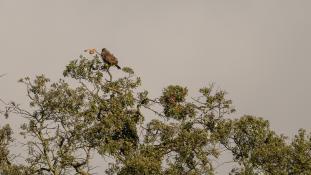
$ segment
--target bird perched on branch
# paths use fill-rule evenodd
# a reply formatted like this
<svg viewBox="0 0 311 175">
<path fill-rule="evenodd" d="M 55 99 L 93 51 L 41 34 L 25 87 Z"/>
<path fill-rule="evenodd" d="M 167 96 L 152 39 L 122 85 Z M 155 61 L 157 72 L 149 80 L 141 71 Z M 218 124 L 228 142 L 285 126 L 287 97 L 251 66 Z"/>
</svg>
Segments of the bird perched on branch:
<svg viewBox="0 0 311 175">
<path fill-rule="evenodd" d="M 118 64 L 118 59 L 111 53 L 105 48 L 103 48 L 101 54 L 100 54 L 102 59 L 103 59 L 104 62 L 110 66 L 115 66 L 119 69 L 121 69 L 121 68 Z"/>
<path fill-rule="evenodd" d="M 119 69 L 121 69 L 121 68 L 118 64 L 118 59 L 105 48 L 103 48 L 101 53 L 99 53 L 95 48 L 92 48 L 84 50 L 84 52 L 87 52 L 92 55 L 95 54 L 96 54 L 100 55 L 103 61 L 110 66 L 115 66 Z"/>
</svg>

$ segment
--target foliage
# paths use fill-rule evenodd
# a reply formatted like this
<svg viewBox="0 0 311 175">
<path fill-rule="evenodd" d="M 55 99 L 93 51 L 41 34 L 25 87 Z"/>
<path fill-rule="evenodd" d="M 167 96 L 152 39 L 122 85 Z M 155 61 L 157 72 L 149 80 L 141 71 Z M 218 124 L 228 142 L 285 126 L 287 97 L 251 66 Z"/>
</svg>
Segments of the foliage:
<svg viewBox="0 0 311 175">
<path fill-rule="evenodd" d="M 124 67 L 122 76 L 115 79 L 110 72 L 110 67 L 102 63 L 96 54 L 91 58 L 81 57 L 70 62 L 66 67 L 63 73 L 64 77 L 53 83 L 43 75 L 38 76 L 33 80 L 27 77 L 20 80 L 26 87 L 29 100 L 30 110 L 26 110 L 14 103 L 5 103 L 5 110 L 0 113 L 4 116 L 14 113 L 23 118 L 27 121 L 21 125 L 21 134 L 26 138 L 27 154 L 24 164 L 17 164 L 8 148 L 14 141 L 12 137 L 12 130 L 8 124 L 0 128 L 0 173 L 9 175 L 20 174 L 51 174 L 55 175 L 76 174 L 87 175 L 92 174 L 94 167 L 91 163 L 92 155 L 98 152 L 103 158 L 109 157 L 109 166 L 106 170 L 106 174 L 152 174 L 191 175 L 216 174 L 219 166 L 223 164 L 216 161 L 225 152 L 231 153 L 233 157 L 231 163 L 237 163 L 235 167 L 230 174 L 242 175 L 265 174 L 269 175 L 280 174 L 288 175 L 305 174 L 311 174 L 311 135 L 304 130 L 300 130 L 291 143 L 285 136 L 276 134 L 269 126 L 269 122 L 261 118 L 250 116 L 243 116 L 238 119 L 231 119 L 230 115 L 235 111 L 231 100 L 227 99 L 225 91 L 215 90 L 212 85 L 199 90 L 201 96 L 194 98 L 188 97 L 188 88 L 177 85 L 171 85 L 163 89 L 162 95 L 157 98 L 150 98 L 148 92 L 141 90 L 141 81 L 130 67 Z M 145 115 L 150 115 L 150 110 L 154 115 L 151 121 L 145 122 Z"/>
</svg>

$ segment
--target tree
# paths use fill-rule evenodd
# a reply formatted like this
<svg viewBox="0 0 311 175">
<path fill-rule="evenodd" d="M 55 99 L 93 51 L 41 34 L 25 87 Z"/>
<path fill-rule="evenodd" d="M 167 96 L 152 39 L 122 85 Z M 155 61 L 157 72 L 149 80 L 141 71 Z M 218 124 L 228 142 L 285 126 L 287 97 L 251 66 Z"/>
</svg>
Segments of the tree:
<svg viewBox="0 0 311 175">
<path fill-rule="evenodd" d="M 232 163 L 238 163 L 230 174 L 311 174 L 311 136 L 307 134 L 305 130 L 301 130 L 290 144 L 285 136 L 278 135 L 269 128 L 269 122 L 260 118 L 249 116 L 244 116 L 239 119 L 231 119 L 230 116 L 235 110 L 232 105 L 232 101 L 226 98 L 226 93 L 221 90 L 215 90 L 212 85 L 199 90 L 201 95 L 196 98 L 189 98 L 187 88 L 176 85 L 171 85 L 163 89 L 162 95 L 157 98 L 152 98 L 148 95 L 148 91 L 141 90 L 141 79 L 135 76 L 134 71 L 127 67 L 122 68 L 123 76 L 113 79 L 110 70 L 110 66 L 105 66 L 96 54 L 89 58 L 82 56 L 78 59 L 71 61 L 66 67 L 63 73 L 64 77 L 53 83 L 43 75 L 38 76 L 33 80 L 27 77 L 20 80 L 26 87 L 29 100 L 30 110 L 26 110 L 15 103 L 6 103 L 2 114 L 6 116 L 12 113 L 19 114 L 11 117 L 23 117 L 26 122 L 21 126 L 22 130 L 21 134 L 26 138 L 28 152 L 24 164 L 18 164 L 14 161 L 14 157 L 9 151 L 10 144 L 14 141 L 12 137 L 12 129 L 7 125 L 0 130 L 0 171 L 4 174 L 50 174 L 55 175 L 72 174 L 91 175 L 94 168 L 91 163 L 92 154 L 97 153 L 103 157 L 111 157 L 105 174 L 155 174 L 188 175 L 215 174 L 219 165 L 223 164 L 216 161 L 224 151 L 231 153 L 233 157 Z M 149 122 L 145 122 L 145 115 L 151 115 L 146 110 L 151 111 L 154 119 Z"/>
</svg>

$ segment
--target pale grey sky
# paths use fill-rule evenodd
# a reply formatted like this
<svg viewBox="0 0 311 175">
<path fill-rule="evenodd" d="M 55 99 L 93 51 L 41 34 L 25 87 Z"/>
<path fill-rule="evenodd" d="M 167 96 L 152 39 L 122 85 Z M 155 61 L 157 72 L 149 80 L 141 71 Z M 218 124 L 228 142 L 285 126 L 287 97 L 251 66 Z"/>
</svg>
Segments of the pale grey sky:
<svg viewBox="0 0 311 175">
<path fill-rule="evenodd" d="M 277 132 L 292 135 L 300 128 L 310 129 L 311 117 L 309 108 L 311 104 L 311 59 L 311 0 L 216 0 L 129 0 L 55 0 L 51 1 L 33 0 L 0 0 L 0 51 L 1 55 L 0 74 L 7 73 L 5 77 L 1 78 L 0 97 L 9 100 L 13 99 L 21 104 L 25 103 L 25 88 L 15 81 L 21 77 L 43 73 L 54 79 L 60 77 L 66 63 L 79 55 L 86 48 L 93 47 L 100 48 L 105 47 L 111 50 L 119 59 L 121 66 L 129 66 L 135 69 L 137 74 L 142 77 L 144 88 L 150 90 L 152 94 L 156 95 L 160 93 L 162 88 L 170 84 L 179 84 L 187 86 L 192 92 L 213 82 L 219 87 L 226 90 L 232 99 L 238 111 L 236 115 L 251 114 L 270 120 L 272 126 Z"/>
</svg>

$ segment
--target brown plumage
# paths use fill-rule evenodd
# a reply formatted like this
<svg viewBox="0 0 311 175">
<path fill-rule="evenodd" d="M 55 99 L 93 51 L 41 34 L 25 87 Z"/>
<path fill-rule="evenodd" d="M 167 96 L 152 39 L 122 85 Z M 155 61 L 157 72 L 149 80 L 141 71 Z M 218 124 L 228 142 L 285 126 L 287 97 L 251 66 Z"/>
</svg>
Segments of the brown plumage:
<svg viewBox="0 0 311 175">
<path fill-rule="evenodd" d="M 119 69 L 121 69 L 121 68 L 118 64 L 118 59 L 105 48 L 103 48 L 101 54 L 100 53 L 101 57 L 105 63 L 111 66 L 115 66 Z"/>
</svg>

